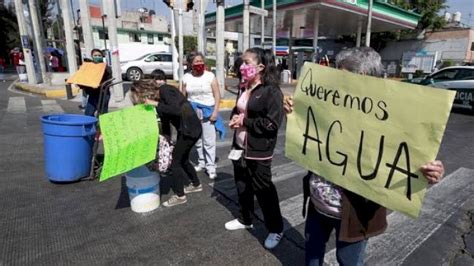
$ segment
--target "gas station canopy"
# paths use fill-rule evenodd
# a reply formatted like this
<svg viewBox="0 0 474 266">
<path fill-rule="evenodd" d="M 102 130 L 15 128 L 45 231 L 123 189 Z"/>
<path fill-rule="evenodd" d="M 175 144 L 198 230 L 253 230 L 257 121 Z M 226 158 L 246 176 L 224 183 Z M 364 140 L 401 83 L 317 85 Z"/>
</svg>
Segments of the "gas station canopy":
<svg viewBox="0 0 474 266">
<path fill-rule="evenodd" d="M 293 38 L 312 38 L 314 35 L 315 24 L 319 24 L 319 36 L 334 36 L 352 34 L 357 33 L 361 28 L 365 32 L 365 26 L 368 9 L 368 0 L 277 0 L 277 37 L 282 38 L 288 38 L 291 31 Z M 376 32 L 391 31 L 403 29 L 414 29 L 417 25 L 420 15 L 416 13 L 402 9 L 387 3 L 383 0 L 374 0 L 372 12 L 372 32 Z M 225 30 L 232 32 L 243 32 L 243 13 L 244 5 L 240 4 L 225 9 Z M 269 13 L 265 23 L 265 34 L 271 35 L 272 22 L 271 24 L 273 0 L 263 0 L 265 3 L 265 8 Z M 261 31 L 261 20 L 259 15 L 252 14 L 250 20 L 250 32 L 258 35 Z M 216 17 L 216 13 L 210 13 L 206 15 L 205 22 L 207 27 L 211 28 L 215 27 Z M 261 0 L 255 0 L 250 2 L 250 6 L 261 7 Z M 315 12 L 320 13 L 316 16 L 315 17 Z M 315 21 L 316 17 L 320 18 Z"/>
</svg>

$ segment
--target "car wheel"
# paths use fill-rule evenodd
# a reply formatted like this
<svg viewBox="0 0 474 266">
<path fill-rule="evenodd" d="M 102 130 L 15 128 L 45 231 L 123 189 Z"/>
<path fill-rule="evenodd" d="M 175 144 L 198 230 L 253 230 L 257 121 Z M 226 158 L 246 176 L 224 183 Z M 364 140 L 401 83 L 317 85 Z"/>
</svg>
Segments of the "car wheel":
<svg viewBox="0 0 474 266">
<path fill-rule="evenodd" d="M 126 73 L 127 79 L 131 81 L 136 81 L 141 80 L 143 76 L 143 72 L 138 68 L 134 67 L 130 68 L 129 68 Z"/>
</svg>

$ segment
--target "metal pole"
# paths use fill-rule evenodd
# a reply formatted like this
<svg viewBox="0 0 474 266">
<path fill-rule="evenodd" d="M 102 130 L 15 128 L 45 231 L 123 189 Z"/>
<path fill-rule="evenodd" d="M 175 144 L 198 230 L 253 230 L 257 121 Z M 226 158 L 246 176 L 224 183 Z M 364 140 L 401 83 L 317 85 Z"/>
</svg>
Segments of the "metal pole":
<svg viewBox="0 0 474 266">
<path fill-rule="evenodd" d="M 319 9 L 316 9 L 314 15 L 315 15 L 313 25 L 313 48 L 314 50 L 313 61 L 316 61 L 318 53 L 318 45 L 319 29 L 320 11 Z"/>
<path fill-rule="evenodd" d="M 79 0 L 80 10 L 80 19 L 82 31 L 84 42 L 84 47 L 86 51 L 86 54 L 89 54 L 94 47 L 94 43 L 92 31 L 91 27 L 91 23 L 90 12 L 88 4 L 88 0 Z"/>
<path fill-rule="evenodd" d="M 243 51 L 241 52 L 245 52 L 248 48 L 249 50 L 250 42 L 250 27 L 249 29 L 250 23 L 250 19 L 249 4 L 249 0 L 244 0 L 243 20 L 243 46 L 242 44 Z"/>
<path fill-rule="evenodd" d="M 122 80 L 121 70 L 120 66 L 119 53 L 117 33 L 117 19 L 115 5 L 116 4 L 114 0 L 103 0 L 105 1 L 109 1 L 108 5 L 108 11 L 107 15 L 108 21 L 108 32 L 110 43 L 111 60 L 112 62 L 111 66 L 112 70 L 112 74 L 115 82 L 123 81 Z M 112 92 L 113 90 L 113 96 L 115 101 L 121 101 L 124 97 L 124 93 L 122 84 L 121 83 L 114 86 Z"/>
<path fill-rule="evenodd" d="M 33 60 L 32 53 L 30 45 L 30 36 L 28 35 L 27 26 L 25 20 L 24 11 L 24 7 L 21 0 L 15 0 L 15 8 L 21 39 L 23 50 L 24 60 L 26 65 L 26 69 L 28 77 L 28 84 L 36 84 L 37 82 Z"/>
<path fill-rule="evenodd" d="M 183 10 L 181 5 L 178 11 L 178 37 L 179 53 L 178 51 L 179 57 L 179 89 L 182 93 L 183 89 L 183 84 L 184 68 L 183 64 L 184 56 L 183 44 L 184 46 L 183 35 Z"/>
<path fill-rule="evenodd" d="M 173 77 L 174 80 L 177 81 L 179 80 L 179 77 L 177 69 L 176 62 L 178 62 L 178 56 L 176 46 L 176 42 L 175 44 L 176 39 L 176 35 L 175 18 L 175 11 L 172 9 L 170 9 L 171 17 L 171 36 L 172 42 L 171 40 L 172 57 Z"/>
<path fill-rule="evenodd" d="M 102 27 L 104 35 L 104 48 L 106 51 L 107 47 L 107 42 L 106 38 L 108 35 L 108 31 L 106 30 L 105 23 L 105 17 L 107 16 L 103 15 L 101 17 L 102 23 Z"/>
<path fill-rule="evenodd" d="M 357 32 L 356 47 L 360 47 L 361 43 L 362 31 L 362 18 L 359 18 L 357 26 Z"/>
<path fill-rule="evenodd" d="M 72 20 L 70 16 L 71 12 L 71 8 L 69 0 L 60 0 L 62 15 L 64 23 L 64 28 L 66 44 L 66 49 L 68 65 L 68 70 L 71 75 L 77 71 L 77 64 L 75 52 L 75 46 L 74 42 L 73 33 Z"/>
<path fill-rule="evenodd" d="M 273 22 L 272 31 L 272 47 L 273 53 L 276 57 L 276 28 L 277 20 L 276 22 L 277 7 L 276 0 L 273 0 L 273 7 L 272 18 Z"/>
<path fill-rule="evenodd" d="M 265 16 L 262 15 L 261 18 L 261 45 L 262 49 L 264 47 L 265 37 Z M 265 0 L 261 0 L 261 8 L 264 9 L 265 9 Z"/>
<path fill-rule="evenodd" d="M 205 54 L 206 50 L 204 37 L 205 33 L 205 12 L 207 4 L 207 0 L 199 0 L 198 21 L 198 51 L 204 54 Z"/>
<path fill-rule="evenodd" d="M 44 54 L 44 41 L 42 27 L 40 26 L 38 12 L 38 5 L 36 0 L 29 0 L 28 2 L 30 10 L 30 13 L 33 30 L 34 37 L 36 48 L 36 53 L 38 61 L 41 67 L 39 68 L 42 79 L 42 82 L 47 82 L 49 83 L 47 75 L 47 71 L 46 66 Z"/>
<path fill-rule="evenodd" d="M 225 53 L 224 34 L 225 16 L 224 0 L 220 1 L 222 2 L 218 2 L 216 14 L 216 77 L 219 84 L 220 92 L 221 96 L 224 94 L 225 80 L 225 71 L 224 69 Z"/>
<path fill-rule="evenodd" d="M 367 29 L 366 34 L 365 45 L 366 47 L 370 47 L 371 32 L 372 14 L 373 4 L 373 0 L 369 0 L 368 3 L 368 14 Z"/>
</svg>

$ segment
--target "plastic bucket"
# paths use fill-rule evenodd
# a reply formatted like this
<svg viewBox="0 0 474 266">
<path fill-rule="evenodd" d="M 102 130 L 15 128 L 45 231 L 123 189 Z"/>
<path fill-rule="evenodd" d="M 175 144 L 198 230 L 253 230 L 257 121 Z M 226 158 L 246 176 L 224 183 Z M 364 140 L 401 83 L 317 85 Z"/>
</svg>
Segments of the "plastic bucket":
<svg viewBox="0 0 474 266">
<path fill-rule="evenodd" d="M 158 207 L 160 203 L 159 193 L 160 189 L 159 184 L 160 180 L 159 175 L 155 172 L 149 171 L 147 167 L 141 166 L 126 173 L 126 182 L 128 190 L 130 200 L 133 211 L 143 208 L 139 205 L 148 206 L 157 206 L 153 208 L 149 207 L 142 207 L 148 211 L 150 211 Z M 157 196 L 148 196 L 140 197 L 146 194 L 153 194 Z"/>
<path fill-rule="evenodd" d="M 96 126 L 97 118 L 90 116 L 67 114 L 49 114 L 41 117 L 43 131 L 44 143 L 45 173 L 49 180 L 57 182 L 70 182 L 78 180 L 89 175 L 91 163 L 92 149 L 96 132 Z"/>
</svg>

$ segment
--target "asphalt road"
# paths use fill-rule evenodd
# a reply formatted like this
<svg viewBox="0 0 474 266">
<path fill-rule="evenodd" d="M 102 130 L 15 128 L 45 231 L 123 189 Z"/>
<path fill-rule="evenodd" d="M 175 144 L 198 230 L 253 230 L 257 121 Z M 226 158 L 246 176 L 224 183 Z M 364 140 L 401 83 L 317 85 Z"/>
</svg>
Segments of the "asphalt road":
<svg viewBox="0 0 474 266">
<path fill-rule="evenodd" d="M 218 142 L 218 178 L 212 181 L 203 173 L 199 173 L 205 191 L 189 195 L 187 204 L 170 208 L 162 207 L 148 214 L 136 214 L 130 210 L 124 179 L 119 177 L 106 182 L 86 181 L 64 185 L 50 183 L 43 175 L 42 133 L 39 118 L 42 114 L 53 112 L 78 113 L 77 103 L 60 100 L 49 100 L 8 91 L 9 81 L 0 83 L 0 145 L 2 152 L 0 156 L 0 206 L 3 212 L 0 218 L 0 265 L 55 264 L 147 264 L 170 265 L 194 264 L 213 265 L 302 265 L 304 258 L 304 221 L 301 215 L 302 196 L 301 181 L 305 171 L 284 156 L 285 130 L 281 128 L 273 165 L 274 181 L 278 189 L 280 203 L 285 220 L 285 235 L 279 247 L 267 252 L 262 243 L 267 235 L 257 206 L 255 230 L 231 232 L 224 230 L 224 223 L 234 218 L 238 211 L 235 188 L 232 177 L 232 167 L 226 159 L 230 144 L 230 133 L 223 142 Z M 448 175 L 444 182 L 429 189 L 422 216 L 417 220 L 407 219 L 395 212 L 390 215 L 389 220 L 392 225 L 384 236 L 370 241 L 367 264 L 419 265 L 428 261 L 430 265 L 473 265 L 472 213 L 474 209 L 474 187 L 470 181 L 474 174 L 474 115 L 452 112 L 438 158 L 444 161 Z M 162 202 L 171 195 L 168 178 L 162 177 Z M 334 263 L 334 240 L 327 247 L 327 263 Z M 223 112 L 223 117 L 227 117 L 229 112 Z"/>
</svg>

